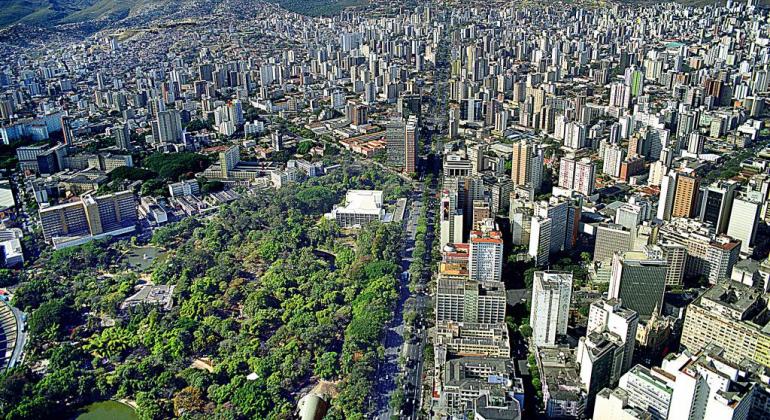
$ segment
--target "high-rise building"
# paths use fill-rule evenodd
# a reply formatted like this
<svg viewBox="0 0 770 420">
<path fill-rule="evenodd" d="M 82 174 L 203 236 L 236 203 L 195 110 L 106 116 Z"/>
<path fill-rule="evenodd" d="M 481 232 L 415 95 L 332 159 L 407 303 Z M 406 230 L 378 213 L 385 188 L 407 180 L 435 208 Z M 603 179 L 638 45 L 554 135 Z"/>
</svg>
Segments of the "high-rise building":
<svg viewBox="0 0 770 420">
<path fill-rule="evenodd" d="M 368 106 L 359 102 L 355 101 L 350 101 L 347 106 L 347 116 L 349 120 L 353 126 L 362 126 L 368 124 Z"/>
<path fill-rule="evenodd" d="M 585 124 L 574 122 L 569 122 L 566 126 L 564 142 L 564 146 L 571 149 L 576 150 L 580 149 L 585 147 L 586 141 L 587 128 Z"/>
<path fill-rule="evenodd" d="M 156 121 L 153 126 L 153 135 L 156 141 L 160 143 L 179 143 L 183 137 L 183 133 L 180 112 L 172 109 L 158 112 Z"/>
<path fill-rule="evenodd" d="M 618 145 L 614 144 L 605 148 L 604 153 L 604 158 L 602 170 L 604 174 L 614 177 L 620 176 L 621 167 L 625 157 L 625 150 Z"/>
<path fill-rule="evenodd" d="M 404 172 L 408 174 L 416 172 L 417 155 L 418 151 L 419 137 L 419 127 L 417 117 L 411 114 L 406 123 L 404 138 Z"/>
<path fill-rule="evenodd" d="M 220 167 L 222 179 L 229 179 L 229 173 L 240 161 L 240 150 L 238 145 L 234 145 L 220 152 L 219 151 L 218 159 Z"/>
<path fill-rule="evenodd" d="M 535 346 L 552 346 L 556 344 L 557 336 L 566 335 L 568 323 L 573 279 L 572 273 L 548 271 L 538 271 L 534 273 L 530 321 L 533 333 L 532 339 Z"/>
<path fill-rule="evenodd" d="M 612 261 L 615 252 L 625 252 L 631 250 L 633 239 L 630 231 L 618 224 L 600 224 L 595 227 L 596 236 L 593 261 L 608 264 Z"/>
<path fill-rule="evenodd" d="M 386 124 L 385 139 L 386 137 L 386 149 L 388 161 L 389 164 L 402 168 L 405 160 L 405 129 L 406 125 L 401 117 L 393 117 Z"/>
<path fill-rule="evenodd" d="M 619 387 L 628 392 L 628 404 L 651 414 L 652 419 L 657 420 L 666 420 L 668 416 L 668 411 L 674 394 L 675 380 L 659 370 L 655 369 L 650 369 L 640 365 L 636 365 L 627 372 L 620 378 Z"/>
<path fill-rule="evenodd" d="M 739 183 L 735 181 L 721 181 L 708 186 L 701 188 L 701 203 L 699 217 L 700 221 L 711 223 L 717 233 L 725 233 L 732 209 L 733 202 L 737 188 Z"/>
<path fill-rule="evenodd" d="M 635 340 L 639 323 L 639 315 L 634 311 L 624 307 L 622 301 L 615 299 L 601 299 L 590 304 L 587 328 L 587 332 L 594 332 L 599 333 L 608 332 L 616 336 L 623 344 L 623 357 L 622 368 L 624 371 L 631 367 L 634 358 Z"/>
<path fill-rule="evenodd" d="M 687 249 L 684 245 L 662 241 L 658 245 L 661 251 L 662 259 L 666 260 L 668 267 L 666 278 L 666 287 L 678 287 L 682 286 L 687 259 Z"/>
<path fill-rule="evenodd" d="M 623 362 L 623 342 L 613 334 L 592 332 L 579 339 L 577 350 L 577 362 L 579 366 L 579 373 L 583 387 L 586 392 L 586 411 L 592 413 L 596 396 L 603 388 L 615 385 L 623 372 L 622 368 Z"/>
<path fill-rule="evenodd" d="M 677 178 L 676 187 L 671 214 L 672 217 L 692 217 L 695 209 L 694 210 L 699 188 L 699 182 L 695 175 L 689 174 L 680 174 Z"/>
<path fill-rule="evenodd" d="M 604 389 L 597 400 L 593 418 L 597 420 L 607 420 L 625 417 L 610 417 L 617 408 L 600 399 L 610 394 L 624 396 L 621 406 L 625 412 L 638 413 L 649 417 L 631 417 L 661 420 L 711 420 L 765 418 L 770 417 L 767 386 L 756 369 L 728 361 L 724 357 L 724 350 L 716 346 L 709 346 L 702 351 L 694 352 L 670 353 L 659 367 L 648 368 L 638 364 L 622 376 L 616 389 Z"/>
<path fill-rule="evenodd" d="M 750 254 L 756 238 L 760 216 L 760 212 L 763 204 L 760 198 L 754 198 L 747 195 L 735 198 L 731 210 L 727 233 L 731 237 L 741 241 L 741 253 Z"/>
<path fill-rule="evenodd" d="M 681 342 L 682 346 L 692 352 L 698 352 L 713 344 L 725 349 L 723 356 L 728 362 L 741 363 L 746 360 L 752 360 L 766 367 L 770 367 L 770 333 L 763 328 L 767 321 L 765 317 L 767 296 L 762 290 L 731 281 L 716 284 L 706 291 L 687 307 L 682 333 Z"/>
<path fill-rule="evenodd" d="M 492 217 L 492 213 L 490 205 L 488 201 L 484 200 L 473 200 L 472 221 L 472 229 L 476 230 L 483 221 Z"/>
<path fill-rule="evenodd" d="M 479 323 L 485 323 L 490 324 L 504 322 L 506 305 L 506 297 L 504 283 L 492 281 L 480 282 L 461 277 L 456 278 L 440 275 L 437 283 L 435 308 L 436 322 L 438 324 L 443 321 Z"/>
<path fill-rule="evenodd" d="M 524 139 L 513 143 L 512 166 L 512 172 L 511 176 L 514 186 L 519 186 L 531 181 L 531 176 L 530 167 L 532 159 L 534 145 Z"/>
<path fill-rule="evenodd" d="M 55 248 L 60 248 L 83 243 L 95 238 L 126 233 L 134 230 L 138 219 L 136 198 L 132 192 L 126 191 L 101 196 L 85 195 L 76 201 L 53 206 L 39 208 L 39 215 L 45 240 L 53 244 Z"/>
<path fill-rule="evenodd" d="M 639 203 L 628 203 L 624 204 L 616 210 L 615 222 L 631 232 L 631 236 L 635 238 L 638 227 L 646 220 L 649 220 L 650 216 L 650 207 L 648 202 L 641 202 Z"/>
<path fill-rule="evenodd" d="M 657 210 L 657 219 L 662 220 L 671 220 L 674 201 L 677 185 L 678 173 L 674 171 L 670 171 L 667 175 L 663 176 L 661 182 L 661 186 Z"/>
<path fill-rule="evenodd" d="M 635 251 L 631 252 L 616 253 L 613 258 L 610 286 L 608 296 L 622 301 L 626 307 L 637 312 L 642 319 L 647 319 L 655 312 L 659 312 L 662 308 L 667 270 L 667 261 L 660 259 L 652 258 L 644 252 Z"/>
<path fill-rule="evenodd" d="M 560 162 L 559 179 L 559 185 L 563 188 L 576 191 L 587 196 L 593 194 L 595 187 L 595 164 L 587 158 L 577 160 L 573 158 L 563 157 Z"/>
<path fill-rule="evenodd" d="M 549 260 L 552 234 L 552 226 L 553 222 L 551 218 L 538 216 L 535 216 L 530 219 L 530 231 L 528 247 L 528 255 L 532 257 L 536 266 L 543 266 L 547 264 Z"/>
<path fill-rule="evenodd" d="M 536 203 L 535 210 L 536 216 L 548 218 L 552 220 L 550 246 L 550 253 L 554 254 L 564 249 L 567 236 L 567 229 L 569 218 L 570 200 L 562 198 L 552 197 L 547 201 L 541 201 Z"/>
<path fill-rule="evenodd" d="M 658 228 L 658 242 L 666 242 L 685 246 L 687 250 L 687 257 L 684 273 L 690 277 L 705 276 L 712 285 L 721 280 L 730 278 L 730 274 L 740 254 L 740 241 L 725 235 L 716 235 L 710 224 L 705 224 L 696 220 L 684 218 L 676 218 Z"/>
<path fill-rule="evenodd" d="M 459 134 L 460 110 L 459 105 L 452 103 L 449 107 L 448 135 L 449 139 L 455 139 Z"/>
<path fill-rule="evenodd" d="M 500 231 L 493 231 L 485 233 L 481 231 L 471 231 L 469 245 L 469 275 L 470 279 L 482 282 L 491 281 L 501 281 L 503 257 L 503 240 Z"/>
<path fill-rule="evenodd" d="M 464 220 L 462 209 L 458 209 L 458 192 L 455 190 L 445 189 L 442 193 L 440 203 L 439 213 L 440 231 L 440 247 L 442 248 L 448 244 L 458 243 L 463 241 L 463 226 Z"/>
<path fill-rule="evenodd" d="M 64 115 L 61 118 L 61 127 L 63 136 L 64 144 L 70 146 L 74 144 L 75 137 L 74 132 L 71 125 L 72 119 L 71 117 Z"/>
<path fill-rule="evenodd" d="M 115 126 L 112 129 L 112 133 L 116 143 L 116 146 L 118 149 L 131 151 L 132 147 L 130 142 L 131 138 L 130 135 L 130 131 L 127 123 L 123 123 Z"/>
</svg>

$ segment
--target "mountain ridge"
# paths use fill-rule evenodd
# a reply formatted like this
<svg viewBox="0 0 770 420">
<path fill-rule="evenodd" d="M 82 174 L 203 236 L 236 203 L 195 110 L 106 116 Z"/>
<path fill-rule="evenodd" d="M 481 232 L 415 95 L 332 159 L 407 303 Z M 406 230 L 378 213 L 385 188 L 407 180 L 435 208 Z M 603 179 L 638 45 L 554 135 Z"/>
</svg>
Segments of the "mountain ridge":
<svg viewBox="0 0 770 420">
<path fill-rule="evenodd" d="M 134 15 L 156 11 L 161 13 L 170 6 L 186 2 L 184 0 L 4 0 L 8 3 L 0 9 L 0 29 L 5 28 L 18 24 L 48 28 L 59 25 L 85 23 L 107 23 L 116 22 Z M 367 4 L 369 0 L 252 0 L 256 2 L 265 1 L 279 5 L 291 11 L 311 16 L 334 14 L 347 7 Z M 222 2 L 218 0 L 192 0 L 185 3 L 195 3 L 199 7 L 213 7 Z"/>
</svg>

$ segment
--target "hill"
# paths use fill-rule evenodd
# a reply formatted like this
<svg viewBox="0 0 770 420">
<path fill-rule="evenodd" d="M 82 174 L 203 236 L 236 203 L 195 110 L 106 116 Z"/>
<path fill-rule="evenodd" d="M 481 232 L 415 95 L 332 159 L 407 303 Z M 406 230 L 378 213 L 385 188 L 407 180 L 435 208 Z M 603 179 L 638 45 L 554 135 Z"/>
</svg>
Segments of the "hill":
<svg viewBox="0 0 770 420">
<path fill-rule="evenodd" d="M 32 25 L 39 25 L 48 22 L 57 22 L 73 13 L 91 6 L 96 0 L 77 0 L 69 2 L 60 0 L 8 0 L 8 5 L 0 9 L 0 26 L 5 26 L 16 23 L 22 23 Z"/>
<path fill-rule="evenodd" d="M 194 0 L 190 1 L 178 0 L 2 0 L 3 5 L 0 9 L 0 29 L 17 23 L 32 26 L 50 28 L 59 24 L 64 24 L 90 22 L 113 22 L 129 17 L 153 11 L 163 14 L 167 10 L 185 10 L 177 6 L 182 3 L 193 8 L 210 8 L 221 2 L 221 0 Z M 370 0 L 268 0 L 291 11 L 311 16 L 332 15 L 348 7 L 367 4 Z"/>
<path fill-rule="evenodd" d="M 310 16 L 322 16 L 333 15 L 348 7 L 365 5 L 370 2 L 367 0 L 272 0 L 273 2 L 290 11 Z"/>
</svg>

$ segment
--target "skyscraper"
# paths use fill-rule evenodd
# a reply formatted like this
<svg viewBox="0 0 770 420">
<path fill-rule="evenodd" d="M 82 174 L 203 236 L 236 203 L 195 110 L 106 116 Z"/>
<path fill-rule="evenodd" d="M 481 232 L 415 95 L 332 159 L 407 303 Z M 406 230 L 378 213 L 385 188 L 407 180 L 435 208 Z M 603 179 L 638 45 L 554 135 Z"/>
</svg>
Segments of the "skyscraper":
<svg viewBox="0 0 770 420">
<path fill-rule="evenodd" d="M 677 185 L 678 172 L 671 171 L 666 175 L 662 179 L 657 211 L 657 219 L 662 220 L 671 220 L 673 206 Z"/>
<path fill-rule="evenodd" d="M 588 412 L 592 411 L 595 398 L 599 391 L 608 386 L 614 385 L 620 377 L 624 373 L 630 368 L 633 357 L 636 331 L 638 326 L 638 315 L 633 311 L 621 307 L 621 301 L 614 299 L 602 299 L 592 304 L 589 310 L 589 319 L 586 336 L 579 339 L 577 351 L 577 360 L 580 368 L 579 373 L 583 386 L 587 393 L 586 408 Z"/>
<path fill-rule="evenodd" d="M 403 168 L 404 160 L 405 152 L 404 148 L 405 144 L 405 129 L 406 125 L 401 117 L 392 117 L 386 124 L 385 139 L 386 137 L 386 148 L 388 163 L 395 166 Z"/>
<path fill-rule="evenodd" d="M 221 177 L 224 179 L 229 179 L 229 171 L 233 169 L 237 165 L 240 160 L 240 150 L 238 145 L 233 145 L 235 146 L 230 147 L 223 151 L 219 152 L 219 161 L 221 173 Z"/>
<path fill-rule="evenodd" d="M 633 239 L 631 233 L 622 226 L 618 224 L 600 224 L 596 226 L 596 236 L 593 260 L 595 262 L 600 262 L 608 264 L 612 261 L 615 252 L 625 252 L 631 250 L 632 243 Z"/>
<path fill-rule="evenodd" d="M 613 258 L 610 286 L 608 296 L 622 301 L 626 307 L 637 312 L 642 319 L 648 319 L 654 311 L 660 311 L 662 307 L 667 269 L 667 264 L 665 260 L 652 258 L 643 252 L 634 251 L 622 253 L 616 253 Z"/>
<path fill-rule="evenodd" d="M 492 217 L 492 213 L 491 208 L 487 200 L 473 200 L 472 223 L 472 229 L 478 229 L 478 225 L 484 220 Z"/>
<path fill-rule="evenodd" d="M 699 182 L 697 178 L 694 174 L 680 174 L 677 179 L 676 186 L 676 191 L 674 195 L 673 206 L 671 212 L 671 217 L 692 217 L 698 193 Z"/>
<path fill-rule="evenodd" d="M 154 128 L 157 130 L 152 134 L 157 134 L 156 141 L 160 143 L 179 143 L 182 139 L 182 125 L 179 111 L 175 110 L 167 110 L 158 112 Z"/>
<path fill-rule="evenodd" d="M 419 135 L 419 127 L 417 117 L 411 114 L 408 119 L 405 127 L 404 142 L 404 172 L 408 174 L 416 172 L 416 166 L 418 149 Z"/>
<path fill-rule="evenodd" d="M 556 344 L 557 336 L 565 335 L 567 331 L 573 279 L 572 273 L 548 271 L 538 271 L 534 273 L 531 307 L 530 322 L 533 332 L 533 341 L 536 346 L 551 346 Z"/>
<path fill-rule="evenodd" d="M 736 191 L 739 184 L 734 181 L 724 181 L 715 183 L 701 189 L 702 193 L 701 204 L 699 214 L 700 221 L 711 223 L 717 233 L 726 233 L 728 221 L 729 220 Z"/>
<path fill-rule="evenodd" d="M 573 158 L 563 157 L 560 162 L 559 179 L 559 186 L 571 190 L 576 191 L 587 196 L 593 194 L 595 186 L 595 164 L 587 158 L 577 160 Z"/>
<path fill-rule="evenodd" d="M 732 206 L 730 219 L 727 230 L 727 234 L 731 237 L 741 241 L 741 253 L 750 253 L 755 241 L 756 237 L 762 204 L 760 197 L 754 198 L 747 196 L 742 196 L 735 199 Z"/>
<path fill-rule="evenodd" d="M 117 125 L 112 128 L 112 132 L 115 139 L 117 149 L 132 151 L 132 147 L 130 141 L 130 131 L 127 123 Z"/>
<path fill-rule="evenodd" d="M 603 299 L 594 302 L 590 305 L 587 328 L 587 332 L 608 332 L 613 334 L 620 338 L 623 343 L 623 369 L 626 370 L 631 367 L 635 345 L 635 339 L 639 321 L 639 315 L 634 311 L 625 307 L 622 301 L 617 299 Z"/>
<path fill-rule="evenodd" d="M 61 125 L 64 143 L 66 145 L 70 146 L 74 144 L 75 136 L 71 124 L 72 118 L 68 116 L 64 115 L 61 118 Z"/>
<path fill-rule="evenodd" d="M 612 144 L 604 149 L 604 158 L 602 170 L 604 174 L 614 177 L 618 177 L 620 174 L 621 167 L 625 157 L 625 150 L 618 145 Z"/>
<path fill-rule="evenodd" d="M 458 200 L 458 193 L 456 190 L 446 189 L 442 193 L 440 203 L 439 213 L 440 231 L 440 247 L 442 248 L 448 244 L 462 242 L 463 236 L 463 214 L 462 210 L 457 208 Z"/>
<path fill-rule="evenodd" d="M 512 172 L 511 176 L 514 186 L 519 186 L 531 181 L 530 170 L 529 171 L 533 153 L 533 145 L 525 140 L 521 140 L 513 143 L 512 166 Z"/>
<path fill-rule="evenodd" d="M 470 233 L 469 260 L 469 276 L 471 280 L 475 280 L 483 282 L 488 281 L 500 281 L 501 279 L 503 256 L 503 240 L 500 232 L 496 231 L 485 233 L 478 231 L 473 231 Z"/>
<path fill-rule="evenodd" d="M 533 258 L 536 266 L 543 266 L 548 263 L 550 252 L 552 232 L 552 219 L 547 217 L 536 216 L 531 218 L 530 223 L 530 233 L 528 247 L 528 255 Z"/>
</svg>

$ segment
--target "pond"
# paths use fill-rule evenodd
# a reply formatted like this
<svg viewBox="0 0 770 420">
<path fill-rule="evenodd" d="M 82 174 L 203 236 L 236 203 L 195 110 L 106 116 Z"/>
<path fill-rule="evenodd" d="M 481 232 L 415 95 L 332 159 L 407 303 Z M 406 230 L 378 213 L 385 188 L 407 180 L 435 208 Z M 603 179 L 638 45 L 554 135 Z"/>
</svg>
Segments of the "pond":
<svg viewBox="0 0 770 420">
<path fill-rule="evenodd" d="M 138 418 L 133 408 L 125 404 L 115 401 L 107 401 L 97 402 L 84 407 L 81 414 L 74 419 L 76 420 L 137 420 Z"/>
<path fill-rule="evenodd" d="M 124 256 L 130 269 L 139 273 L 149 270 L 156 259 L 161 258 L 165 255 L 165 251 L 161 249 L 151 246 L 146 246 L 142 247 L 132 247 Z"/>
</svg>

